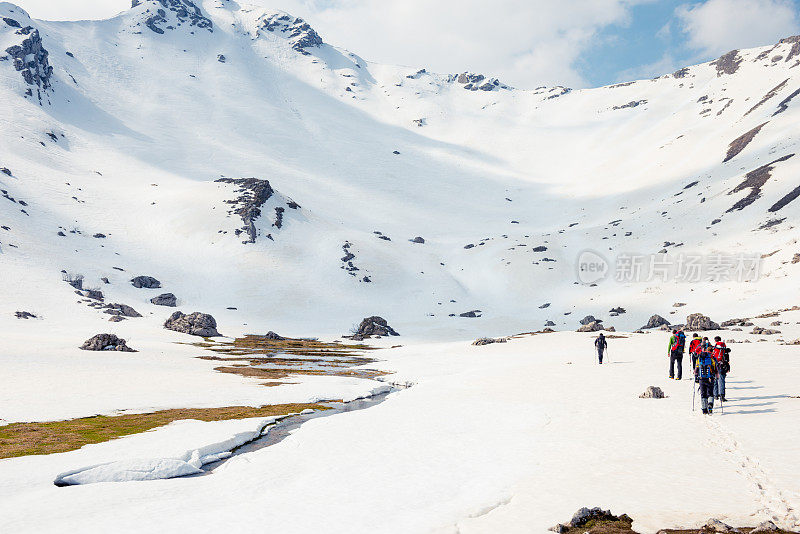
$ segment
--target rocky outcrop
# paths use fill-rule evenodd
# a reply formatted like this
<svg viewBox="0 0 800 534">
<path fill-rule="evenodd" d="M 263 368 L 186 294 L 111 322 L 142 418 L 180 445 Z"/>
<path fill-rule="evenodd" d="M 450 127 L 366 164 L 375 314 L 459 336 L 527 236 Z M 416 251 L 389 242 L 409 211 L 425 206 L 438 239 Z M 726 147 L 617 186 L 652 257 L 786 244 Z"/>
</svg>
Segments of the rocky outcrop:
<svg viewBox="0 0 800 534">
<path fill-rule="evenodd" d="M 419 236 L 409 240 L 410 242 L 420 244 L 424 244 L 425 242 L 424 238 Z"/>
<path fill-rule="evenodd" d="M 794 154 L 788 154 L 769 163 L 749 172 L 745 176 L 745 180 L 732 189 L 728 194 L 734 194 L 746 189 L 750 189 L 749 194 L 745 197 L 737 202 L 725 212 L 729 213 L 737 210 L 741 210 L 753 203 L 762 196 L 762 189 L 771 176 L 776 164 L 787 160 L 794 156 Z"/>
<path fill-rule="evenodd" d="M 282 341 L 288 339 L 285 337 L 281 336 L 273 331 L 269 331 L 268 333 L 263 336 L 263 339 L 275 341 Z"/>
<path fill-rule="evenodd" d="M 650 398 L 661 399 L 665 398 L 665 395 L 661 388 L 654 386 L 649 386 L 645 391 L 645 392 L 640 395 L 639 394 L 639 398 Z"/>
<path fill-rule="evenodd" d="M 717 76 L 730 75 L 736 73 L 742 62 L 742 58 L 739 54 L 739 50 L 733 50 L 723 55 L 713 62 L 711 62 L 711 65 L 716 67 Z"/>
<path fill-rule="evenodd" d="M 217 330 L 217 324 L 215 320 L 211 315 L 195 312 L 188 315 L 176 310 L 167 320 L 164 324 L 164 328 L 178 332 L 197 336 L 208 337 L 216 337 L 221 335 Z"/>
<path fill-rule="evenodd" d="M 213 33 L 213 22 L 205 16 L 200 8 L 191 0 L 133 0 L 132 7 L 136 7 L 143 4 L 149 4 L 146 11 L 147 17 L 143 23 L 152 31 L 159 34 L 164 34 L 166 30 L 172 30 L 184 24 L 201 29 L 206 29 Z"/>
<path fill-rule="evenodd" d="M 477 318 L 481 317 L 482 311 L 480 310 L 472 310 L 470 311 L 461 313 L 457 316 L 464 318 Z"/>
<path fill-rule="evenodd" d="M 289 42 L 292 49 L 304 55 L 311 55 L 305 48 L 318 47 L 322 45 L 323 41 L 319 34 L 305 21 L 301 18 L 297 18 L 285 13 L 277 13 L 266 16 L 259 21 L 259 29 L 274 32 L 279 32 L 285 36 Z"/>
<path fill-rule="evenodd" d="M 510 87 L 500 82 L 498 79 L 494 78 L 487 79 L 484 75 L 465 72 L 453 77 L 456 82 L 464 85 L 464 89 L 472 91 L 490 91 L 502 89 L 510 89 Z"/>
<path fill-rule="evenodd" d="M 597 319 L 592 315 L 588 315 L 579 321 L 581 325 L 587 325 L 594 322 L 598 322 L 599 323 L 603 321 L 599 319 Z"/>
<path fill-rule="evenodd" d="M 700 313 L 694 313 L 687 316 L 685 330 L 694 331 L 719 330 L 720 325 L 710 320 L 710 318 Z"/>
<path fill-rule="evenodd" d="M 32 86 L 26 91 L 26 96 L 32 96 L 35 87 L 38 100 L 41 105 L 45 95 L 52 87 L 51 83 L 53 71 L 53 67 L 49 64 L 49 53 L 44 47 L 38 30 L 31 27 L 27 27 L 17 30 L 17 34 L 28 35 L 20 44 L 9 47 L 5 51 L 9 56 L 14 67 L 21 75 L 27 85 Z"/>
<path fill-rule="evenodd" d="M 215 182 L 233 184 L 240 188 L 235 191 L 240 194 L 236 199 L 224 201 L 233 207 L 232 214 L 238 215 L 244 224 L 241 230 L 237 230 L 236 234 L 246 233 L 248 237 L 244 244 L 255 244 L 258 233 L 254 222 L 262 215 L 261 207 L 274 195 L 275 191 L 267 180 L 252 178 L 235 179 L 229 178 L 221 178 Z M 282 213 L 281 211 L 280 223 L 282 224 Z"/>
<path fill-rule="evenodd" d="M 171 293 L 165 293 L 150 299 L 150 302 L 155 305 L 170 307 L 175 307 L 177 304 L 177 299 L 175 295 Z"/>
<path fill-rule="evenodd" d="M 578 328 L 577 332 L 593 332 L 600 331 L 604 330 L 604 329 L 601 323 L 597 321 L 592 321 Z"/>
<path fill-rule="evenodd" d="M 155 289 L 161 287 L 160 281 L 152 277 L 148 276 L 138 276 L 130 280 L 132 285 L 137 288 Z"/>
<path fill-rule="evenodd" d="M 752 331 L 751 334 L 762 335 L 772 335 L 778 334 L 782 333 L 778 330 L 759 327 L 755 326 Z"/>
<path fill-rule="evenodd" d="M 377 316 L 371 316 L 362 320 L 357 329 L 352 339 L 365 339 L 374 336 L 400 336 L 393 328 L 392 329 L 384 318 Z"/>
<path fill-rule="evenodd" d="M 15 313 L 15 317 L 19 319 L 35 319 L 38 317 L 32 313 L 25 311 L 16 311 Z"/>
<path fill-rule="evenodd" d="M 648 329 L 657 328 L 661 326 L 669 326 L 670 324 L 668 320 L 657 314 L 653 314 L 650 318 L 646 324 L 641 329 L 643 330 Z"/>
<path fill-rule="evenodd" d="M 132 352 L 138 352 L 126 345 L 126 340 L 120 338 L 113 334 L 98 334 L 84 342 L 80 349 L 90 351 L 109 351 Z"/>
</svg>

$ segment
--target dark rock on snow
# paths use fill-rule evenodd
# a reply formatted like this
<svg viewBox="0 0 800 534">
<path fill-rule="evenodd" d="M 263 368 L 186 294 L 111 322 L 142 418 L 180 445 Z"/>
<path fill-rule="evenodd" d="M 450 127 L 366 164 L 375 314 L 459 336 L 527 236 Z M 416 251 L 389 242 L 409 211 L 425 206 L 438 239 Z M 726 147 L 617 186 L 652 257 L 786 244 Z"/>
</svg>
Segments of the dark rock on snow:
<svg viewBox="0 0 800 534">
<path fill-rule="evenodd" d="M 362 320 L 354 336 L 354 338 L 366 339 L 372 336 L 400 336 L 392 327 L 391 329 L 386 320 L 378 316 L 371 316 Z"/>
<path fill-rule="evenodd" d="M 262 337 L 265 338 L 263 339 L 278 341 L 286 340 L 287 338 L 280 335 L 272 331 L 270 331 Z"/>
<path fill-rule="evenodd" d="M 174 294 L 170 293 L 165 293 L 151 299 L 150 298 L 150 302 L 155 305 L 171 307 L 175 307 L 177 304 L 177 299 Z"/>
<path fill-rule="evenodd" d="M 19 319 L 33 319 L 37 318 L 37 316 L 29 312 L 25 311 L 16 311 L 15 313 L 15 317 Z"/>
<path fill-rule="evenodd" d="M 117 316 L 137 318 L 143 316 L 131 307 L 127 305 L 123 304 L 115 303 L 104 306 L 104 313 L 111 315 Z"/>
<path fill-rule="evenodd" d="M 249 239 L 243 243 L 248 244 L 256 242 L 257 234 L 257 230 L 255 226 L 255 222 L 261 215 L 261 207 L 274 195 L 274 190 L 268 181 L 255 178 L 236 179 L 228 178 L 221 178 L 215 182 L 232 184 L 240 187 L 240 196 L 233 200 L 227 200 L 226 203 L 231 204 L 234 208 L 233 213 L 239 216 L 244 224 L 242 230 L 248 234 Z"/>
<path fill-rule="evenodd" d="M 410 240 L 411 242 L 419 244 L 424 244 L 425 242 L 424 238 L 418 236 L 411 239 Z"/>
<path fill-rule="evenodd" d="M 165 328 L 171 330 L 192 335 L 206 337 L 216 337 L 222 335 L 216 330 L 217 325 L 216 321 L 211 315 L 195 312 L 188 315 L 176 310 L 167 320 L 164 324 Z"/>
<path fill-rule="evenodd" d="M 127 346 L 125 340 L 120 338 L 113 334 L 97 334 L 85 342 L 80 348 L 81 350 L 96 351 L 104 351 L 109 350 L 125 352 L 137 352 L 134 350 Z"/>
<path fill-rule="evenodd" d="M 593 332 L 605 330 L 602 325 L 599 321 L 592 321 L 580 327 L 576 332 Z"/>
<path fill-rule="evenodd" d="M 470 311 L 459 314 L 459 317 L 468 318 L 480 318 L 482 313 L 481 310 L 472 310 Z"/>
<path fill-rule="evenodd" d="M 587 315 L 587 316 L 580 320 L 580 324 L 584 326 L 594 322 L 598 322 L 599 323 L 603 321 L 599 319 L 597 319 L 591 315 Z"/>
<path fill-rule="evenodd" d="M 161 283 L 156 279 L 152 277 L 148 276 L 137 276 L 131 280 L 132 285 L 137 288 L 155 289 L 161 287 Z"/>
</svg>

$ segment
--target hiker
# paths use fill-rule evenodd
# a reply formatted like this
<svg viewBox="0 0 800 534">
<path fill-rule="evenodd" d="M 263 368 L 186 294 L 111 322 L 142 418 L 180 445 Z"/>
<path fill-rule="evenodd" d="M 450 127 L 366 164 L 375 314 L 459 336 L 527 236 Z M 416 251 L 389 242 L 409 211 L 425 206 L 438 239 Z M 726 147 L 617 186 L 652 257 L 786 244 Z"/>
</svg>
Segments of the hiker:
<svg viewBox="0 0 800 534">
<path fill-rule="evenodd" d="M 599 362 L 602 366 L 603 360 L 603 354 L 607 346 L 607 342 L 605 337 L 603 333 L 601 332 L 595 341 L 595 346 L 598 354 Z"/>
<path fill-rule="evenodd" d="M 699 357 L 702 340 L 698 334 L 695 332 L 689 346 L 689 350 L 691 358 L 692 366 L 693 370 L 696 366 L 696 362 L 698 357 Z"/>
<path fill-rule="evenodd" d="M 722 340 L 719 335 L 714 338 L 715 343 L 712 354 L 717 366 L 717 373 L 713 392 L 715 399 L 719 399 L 721 402 L 725 402 L 725 384 L 726 376 L 730 369 L 730 360 L 729 356 L 730 350 Z"/>
<path fill-rule="evenodd" d="M 695 380 L 698 384 L 701 398 L 702 414 L 711 415 L 713 411 L 714 401 L 714 386 L 717 372 L 716 361 L 711 354 L 711 346 L 707 338 L 704 338 L 701 347 L 701 351 L 697 359 L 696 365 L 694 370 Z"/>
<path fill-rule="evenodd" d="M 668 351 L 668 357 L 670 358 L 669 377 L 671 379 L 682 380 L 682 361 L 685 344 L 685 333 L 680 329 L 674 330 L 669 342 Z M 675 365 L 677 362 L 677 378 L 675 375 Z"/>
</svg>

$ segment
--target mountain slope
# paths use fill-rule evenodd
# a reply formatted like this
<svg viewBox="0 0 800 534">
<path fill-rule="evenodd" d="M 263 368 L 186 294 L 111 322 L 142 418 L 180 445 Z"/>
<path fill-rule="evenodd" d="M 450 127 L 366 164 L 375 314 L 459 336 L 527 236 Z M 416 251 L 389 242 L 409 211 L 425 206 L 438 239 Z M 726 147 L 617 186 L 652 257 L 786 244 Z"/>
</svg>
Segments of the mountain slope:
<svg viewBox="0 0 800 534">
<path fill-rule="evenodd" d="M 327 43 L 303 20 L 226 0 L 146 0 L 109 21 L 57 22 L 33 21 L 20 7 L 0 2 L 0 152 L 1 182 L 0 240 L 4 321 L 14 325 L 13 311 L 28 310 L 46 319 L 36 327 L 87 331 L 105 328 L 108 316 L 75 301 L 73 289 L 62 281 L 62 272 L 83 274 L 86 286 L 99 286 L 108 302 L 126 302 L 146 317 L 112 325 L 121 335 L 158 328 L 168 313 L 148 301 L 157 293 L 134 289 L 127 281 L 135 275 L 152 275 L 179 298 L 180 310 L 213 312 L 225 334 L 272 329 L 294 334 L 341 334 L 364 315 L 382 314 L 406 335 L 471 335 L 540 327 L 547 319 L 572 330 L 588 312 L 618 327 L 637 328 L 654 312 L 668 317 L 676 300 L 720 319 L 797 303 L 789 279 L 800 266 L 790 263 L 797 250 L 797 112 L 794 99 L 800 87 L 800 40 L 792 37 L 772 47 L 731 52 L 718 60 L 657 78 L 586 90 L 555 88 L 520 90 L 475 74 L 439 75 L 415 68 L 377 65 Z M 652 281 L 576 284 L 577 258 L 587 248 L 611 260 L 623 253 L 765 254 L 759 281 L 695 284 Z M 622 305 L 628 312 L 609 321 L 608 309 Z M 481 309 L 479 320 L 449 316 Z"/>
</svg>

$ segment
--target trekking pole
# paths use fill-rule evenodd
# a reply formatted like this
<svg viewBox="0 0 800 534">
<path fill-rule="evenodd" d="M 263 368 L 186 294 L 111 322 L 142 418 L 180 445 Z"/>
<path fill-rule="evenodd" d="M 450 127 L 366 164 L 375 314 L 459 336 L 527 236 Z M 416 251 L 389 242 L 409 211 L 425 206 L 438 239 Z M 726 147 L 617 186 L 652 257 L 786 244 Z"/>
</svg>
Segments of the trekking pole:
<svg viewBox="0 0 800 534">
<path fill-rule="evenodd" d="M 697 390 L 699 386 L 699 382 L 695 381 L 695 386 L 693 386 L 692 406 L 692 412 L 696 411 L 695 410 L 695 398 Z M 694 381 L 694 376 L 693 379 Z"/>
</svg>

